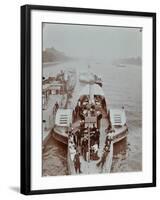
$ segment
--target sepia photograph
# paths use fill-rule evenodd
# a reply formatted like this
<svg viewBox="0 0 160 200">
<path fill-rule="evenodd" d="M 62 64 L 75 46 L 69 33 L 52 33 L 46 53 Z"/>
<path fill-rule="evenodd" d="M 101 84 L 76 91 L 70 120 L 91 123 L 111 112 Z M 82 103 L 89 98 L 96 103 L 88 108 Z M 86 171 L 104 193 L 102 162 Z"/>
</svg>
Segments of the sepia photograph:
<svg viewBox="0 0 160 200">
<path fill-rule="evenodd" d="M 156 13 L 142 12 L 69 7 L 61 7 L 38 5 L 23 5 L 21 9 L 21 123 L 21 194 L 41 194 L 73 192 L 120 189 L 152 187 L 156 187 Z"/>
<path fill-rule="evenodd" d="M 47 23 L 43 22 L 42 25 L 42 134 L 42 176 L 52 176 L 81 175 L 107 173 L 114 173 L 137 172 L 142 171 L 142 95 L 142 39 L 143 31 L 142 27 L 111 26 L 55 23 Z"/>
<path fill-rule="evenodd" d="M 1 141 L 0 200 L 27 200 L 28 195 L 30 200 L 74 200 L 139 200 L 157 200 L 156 196 L 160 196 L 160 172 L 158 166 L 160 167 L 160 160 L 156 153 L 160 151 L 160 136 L 156 133 L 160 131 L 160 92 L 158 88 L 160 84 L 160 66 L 157 70 L 156 62 L 160 58 L 157 54 L 157 47 L 160 53 L 160 40 L 157 41 L 157 31 L 160 31 L 160 26 L 157 22 L 157 17 L 160 17 L 159 0 L 151 1 L 115 1 L 72 0 L 36 1 L 15 1 L 7 0 L 1 2 L 1 74 Z M 9 115 L 13 116 L 9 121 Z"/>
</svg>

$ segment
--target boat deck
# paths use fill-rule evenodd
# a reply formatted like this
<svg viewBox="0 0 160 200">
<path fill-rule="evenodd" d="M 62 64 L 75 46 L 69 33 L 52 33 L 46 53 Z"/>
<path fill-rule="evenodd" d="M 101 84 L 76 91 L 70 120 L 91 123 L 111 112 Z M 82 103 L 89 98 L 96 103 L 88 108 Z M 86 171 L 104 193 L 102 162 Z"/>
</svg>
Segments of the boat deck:
<svg viewBox="0 0 160 200">
<path fill-rule="evenodd" d="M 109 174 L 111 167 L 112 163 L 113 147 L 113 142 L 111 145 L 110 152 L 108 154 L 106 162 L 103 168 L 100 167 L 102 166 L 98 166 L 96 165 L 100 160 L 103 153 L 103 149 L 105 145 L 106 134 L 105 129 L 108 127 L 109 123 L 107 119 L 106 118 L 102 118 L 101 122 L 100 135 L 100 142 L 98 152 L 99 159 L 97 160 L 93 160 L 85 161 L 82 155 L 80 155 L 81 169 L 81 173 L 84 174 L 94 174 L 106 172 L 106 173 L 108 172 Z M 73 125 L 74 130 L 79 127 L 79 121 L 76 121 Z M 80 151 L 80 146 L 79 148 L 79 153 Z M 73 172 L 72 173 L 73 175 Z M 75 175 L 75 172 L 74 173 Z"/>
</svg>

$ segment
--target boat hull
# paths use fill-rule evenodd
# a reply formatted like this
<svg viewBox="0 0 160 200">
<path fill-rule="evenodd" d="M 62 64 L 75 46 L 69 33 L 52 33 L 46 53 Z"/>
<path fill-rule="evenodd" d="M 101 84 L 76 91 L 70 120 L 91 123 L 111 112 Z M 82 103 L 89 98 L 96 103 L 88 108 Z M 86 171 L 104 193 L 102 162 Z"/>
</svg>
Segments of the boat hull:
<svg viewBox="0 0 160 200">
<path fill-rule="evenodd" d="M 66 145 L 68 145 L 68 135 L 64 133 L 59 132 L 55 129 L 53 129 L 53 133 L 52 134 L 53 138 L 62 143 Z"/>
<path fill-rule="evenodd" d="M 122 140 L 127 137 L 128 133 L 128 127 L 126 126 L 124 126 L 122 130 L 118 133 L 113 136 L 113 143 L 117 143 L 121 141 Z"/>
<path fill-rule="evenodd" d="M 125 138 L 126 138 L 128 134 L 128 130 L 127 126 L 124 126 L 117 134 L 116 131 L 113 137 L 113 143 L 115 143 L 119 142 Z M 66 133 L 62 133 L 58 131 L 55 129 L 53 129 L 53 131 L 52 135 L 54 138 L 55 139 L 60 142 L 64 144 L 68 145 L 68 135 Z"/>
</svg>

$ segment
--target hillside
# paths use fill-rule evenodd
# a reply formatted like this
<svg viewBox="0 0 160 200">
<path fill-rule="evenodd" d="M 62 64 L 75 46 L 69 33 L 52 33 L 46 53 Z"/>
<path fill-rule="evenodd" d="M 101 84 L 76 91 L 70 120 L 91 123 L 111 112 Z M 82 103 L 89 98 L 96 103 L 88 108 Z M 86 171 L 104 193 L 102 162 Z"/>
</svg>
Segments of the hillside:
<svg viewBox="0 0 160 200">
<path fill-rule="evenodd" d="M 43 63 L 53 62 L 62 61 L 69 59 L 64 53 L 57 50 L 53 47 L 51 48 L 47 48 L 43 51 L 42 60 L 43 58 Z"/>
</svg>

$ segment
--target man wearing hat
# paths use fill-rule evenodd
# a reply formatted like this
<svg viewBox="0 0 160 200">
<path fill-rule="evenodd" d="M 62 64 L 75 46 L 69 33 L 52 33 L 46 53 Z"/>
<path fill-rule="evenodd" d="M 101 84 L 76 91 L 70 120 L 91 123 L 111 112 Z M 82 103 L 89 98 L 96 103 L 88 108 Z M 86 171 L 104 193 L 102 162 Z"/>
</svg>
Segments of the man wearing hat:
<svg viewBox="0 0 160 200">
<path fill-rule="evenodd" d="M 106 145 L 103 150 L 103 153 L 100 161 L 96 164 L 98 168 L 101 164 L 101 169 L 102 169 L 106 161 L 107 156 L 109 152 L 109 149 Z"/>
<path fill-rule="evenodd" d="M 88 141 L 86 137 L 85 136 L 82 142 L 82 155 L 83 155 L 85 162 L 87 159 L 86 155 L 87 157 L 88 146 Z"/>
</svg>

